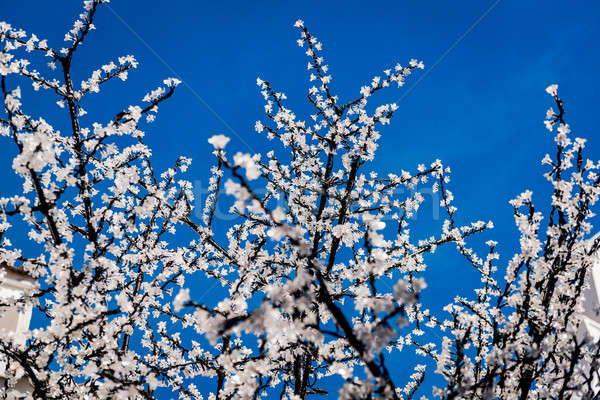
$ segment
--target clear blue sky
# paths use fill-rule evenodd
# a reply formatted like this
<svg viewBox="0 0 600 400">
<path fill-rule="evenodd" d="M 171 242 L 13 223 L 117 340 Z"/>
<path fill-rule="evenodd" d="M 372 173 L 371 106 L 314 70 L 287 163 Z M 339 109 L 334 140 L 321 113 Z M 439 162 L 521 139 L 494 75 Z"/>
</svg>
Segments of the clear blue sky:
<svg viewBox="0 0 600 400">
<path fill-rule="evenodd" d="M 262 117 L 263 102 L 254 82 L 258 76 L 271 82 L 274 87 L 289 94 L 288 105 L 304 118 L 308 116 L 305 94 L 308 86 L 305 55 L 295 42 L 299 34 L 292 24 L 299 17 L 323 43 L 325 56 L 334 78 L 333 85 L 343 99 L 357 95 L 360 87 L 389 66 L 416 58 L 423 59 L 426 68 L 409 78 L 404 89 L 391 88 L 379 99 L 383 102 L 401 98 L 409 88 L 391 125 L 382 131 L 381 147 L 372 168 L 383 173 L 414 169 L 419 162 L 428 163 L 438 158 L 453 169 L 452 183 L 461 222 L 492 219 L 497 227 L 488 237 L 500 241 L 501 267 L 510 257 L 518 241 L 508 200 L 529 187 L 540 205 L 548 198 L 548 187 L 542 177 L 540 161 L 546 152 L 554 152 L 552 137 L 542 126 L 545 110 L 553 103 L 543 90 L 551 83 L 558 83 L 574 134 L 588 139 L 587 156 L 600 160 L 600 136 L 597 132 L 600 80 L 600 3 L 591 1 L 570 2 L 558 1 L 533 2 L 513 0 L 489 1 L 301 1 L 211 2 L 184 0 L 161 2 L 130 0 L 115 1 L 98 12 L 95 31 L 76 56 L 75 82 L 89 77 L 86 72 L 124 54 L 134 54 L 141 63 L 124 86 L 114 82 L 98 95 L 90 116 L 105 121 L 127 104 L 132 104 L 168 76 L 177 76 L 186 83 L 168 103 L 162 106 L 157 121 L 147 131 L 157 167 L 167 168 L 179 154 L 195 159 L 187 179 L 206 183 L 211 149 L 205 139 L 219 132 L 232 137 L 229 151 L 267 152 L 270 145 L 253 131 L 254 121 Z M 54 47 L 62 47 L 62 37 L 80 10 L 80 1 L 0 1 L 0 19 L 47 39 Z M 435 304 L 446 304 L 457 292 L 468 295 L 476 278 L 466 266 L 453 258 L 432 263 L 428 290 Z M 15 179 L 6 171 L 0 184 L 1 195 L 13 195 Z M 32 114 L 54 105 L 28 96 L 23 97 Z M 3 172 L 10 168 L 14 148 L 1 145 L 0 156 Z"/>
</svg>

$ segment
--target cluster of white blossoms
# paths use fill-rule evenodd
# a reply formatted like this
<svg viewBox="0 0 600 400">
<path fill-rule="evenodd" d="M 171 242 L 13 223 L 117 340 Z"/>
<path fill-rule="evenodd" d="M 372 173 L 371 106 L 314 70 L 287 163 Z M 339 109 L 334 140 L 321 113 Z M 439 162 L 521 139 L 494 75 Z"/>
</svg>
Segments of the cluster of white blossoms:
<svg viewBox="0 0 600 400">
<path fill-rule="evenodd" d="M 4 106 L 0 118 L 1 139 L 15 144 L 14 172 L 24 180 L 21 191 L 0 199 L 0 261 L 19 267 L 37 279 L 37 286 L 22 298 L 5 300 L 0 307 L 19 307 L 29 303 L 46 323 L 23 339 L 0 331 L 1 397 L 18 397 L 15 387 L 20 378 L 30 381 L 33 398 L 151 398 L 165 394 L 183 399 L 279 398 L 302 399 L 335 391 L 342 399 L 375 398 L 406 399 L 430 392 L 425 383 L 426 366 L 418 364 L 409 376 L 397 376 L 390 359 L 410 350 L 433 360 L 446 384 L 433 392 L 442 398 L 559 398 L 592 395 L 599 348 L 578 332 L 585 277 L 600 240 L 589 242 L 591 209 L 599 194 L 599 164 L 582 160 L 583 139 L 571 139 L 556 85 L 548 89 L 559 109 L 548 111 L 546 127 L 556 132 L 557 157 L 543 159 L 552 169 L 546 176 L 554 188 L 547 226 L 528 191 L 513 201 L 522 250 L 509 262 L 503 281 L 496 277 L 496 242 L 488 241 L 489 253 L 482 259 L 466 244 L 469 238 L 493 226 L 483 220 L 462 226 L 457 223 L 448 169 L 439 160 L 385 177 L 367 168 L 378 150 L 379 126 L 389 123 L 398 107 L 395 103 L 366 107 L 375 94 L 395 82 L 398 86 L 423 63 L 416 60 L 387 69 L 359 89 L 357 97 L 343 103 L 331 88 L 332 78 L 321 54 L 322 45 L 299 20 L 300 46 L 306 49 L 312 86 L 307 93 L 314 112 L 304 121 L 285 106 L 286 96 L 262 79 L 256 80 L 266 103 L 265 120 L 256 122 L 256 131 L 279 143 L 267 155 L 225 152 L 230 138 L 219 134 L 208 138 L 216 157 L 200 222 L 194 219 L 192 185 L 181 177 L 192 161 L 182 156 L 164 173 L 155 172 L 140 124 L 153 121 L 162 102 L 172 96 L 180 80 L 169 78 L 160 87 L 140 96 L 140 103 L 121 110 L 104 110 L 95 123 L 83 108 L 88 96 L 101 91 L 105 82 L 117 78 L 125 81 L 138 62 L 128 55 L 97 68 L 76 89 L 70 76 L 77 50 L 91 29 L 101 0 L 90 0 L 65 38 L 69 46 L 57 51 L 33 35 L 0 22 L 0 78 Z M 483 286 L 475 292 L 476 300 L 459 298 L 443 310 L 429 310 L 420 300 L 425 289 L 425 255 L 452 244 L 481 275 Z M 66 117 L 61 129 L 27 113 L 24 94 L 12 81 L 52 90 Z M 415 216 L 425 201 L 420 189 L 439 194 L 445 212 L 438 231 L 414 238 Z M 227 202 L 242 221 L 224 228 L 216 213 L 218 202 Z M 442 330 L 446 337 L 439 343 L 420 343 L 426 330 Z M 211 281 L 222 285 L 208 305 L 201 301 Z M 51 59 L 44 73 L 32 69 L 37 54 Z M 19 218 L 29 227 L 25 237 L 12 225 Z M 36 242 L 25 251 L 18 246 L 26 240 Z"/>
</svg>

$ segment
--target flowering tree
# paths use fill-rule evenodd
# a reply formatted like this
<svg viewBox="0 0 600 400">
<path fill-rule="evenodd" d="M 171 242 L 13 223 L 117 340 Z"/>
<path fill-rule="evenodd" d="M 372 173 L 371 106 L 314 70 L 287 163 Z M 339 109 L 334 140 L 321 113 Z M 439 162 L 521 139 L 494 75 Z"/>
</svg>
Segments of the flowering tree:
<svg viewBox="0 0 600 400">
<path fill-rule="evenodd" d="M 378 126 L 389 123 L 398 105 L 385 104 L 368 111 L 370 97 L 391 85 L 403 86 L 405 78 L 424 65 L 417 60 L 390 68 L 361 88 L 359 96 L 346 102 L 334 94 L 319 42 L 299 20 L 300 46 L 306 49 L 313 85 L 307 96 L 315 112 L 306 123 L 285 106 L 286 96 L 261 79 L 256 80 L 264 98 L 266 119 L 255 128 L 281 144 L 279 153 L 227 155 L 228 138 L 220 134 L 210 138 L 216 160 L 201 220 L 194 219 L 192 185 L 179 177 L 191 162 L 183 156 L 162 174 L 154 170 L 141 125 L 153 122 L 160 103 L 172 96 L 179 81 L 172 78 L 125 110 L 103 110 L 92 123 L 84 110 L 86 99 L 115 77 L 124 80 L 137 63 L 132 56 L 121 57 L 92 72 L 90 78 L 76 86 L 70 74 L 76 51 L 93 28 L 96 10 L 107 0 L 89 0 L 65 39 L 69 46 L 57 51 L 35 36 L 0 22 L 0 72 L 4 109 L 0 122 L 0 133 L 15 146 L 14 170 L 23 180 L 22 191 L 0 200 L 0 261 L 18 266 L 37 279 L 37 287 L 21 298 L 4 300 L 3 307 L 22 307 L 30 303 L 47 324 L 23 337 L 0 332 L 0 363 L 3 397 L 20 397 L 14 386 L 19 379 L 29 380 L 33 398 L 152 398 L 165 389 L 184 399 L 209 398 L 222 399 L 272 397 L 303 399 L 312 395 L 326 395 L 335 384 L 340 398 L 412 398 L 418 391 L 427 394 L 425 365 L 416 365 L 414 374 L 406 377 L 395 375 L 387 354 L 415 351 L 434 361 L 445 384 L 432 394 L 444 398 L 543 398 L 594 397 L 599 347 L 581 332 L 582 291 L 600 239 L 590 239 L 592 210 L 600 191 L 599 163 L 583 160 L 584 139 L 571 139 L 555 84 L 548 88 L 558 110 L 549 109 L 545 126 L 556 133 L 557 156 L 544 158 L 554 190 L 547 223 L 533 205 L 529 191 L 512 201 L 522 248 L 507 265 L 504 276 L 497 276 L 495 241 L 481 258 L 466 244 L 469 238 L 493 226 L 489 221 L 458 226 L 449 185 L 449 169 L 439 161 L 383 177 L 367 169 L 377 150 Z M 450 244 L 481 274 L 482 286 L 472 298 L 457 298 L 443 310 L 429 310 L 419 299 L 425 287 L 425 255 Z M 43 118 L 27 115 L 19 86 L 11 86 L 11 78 L 54 93 L 68 120 L 69 130 L 61 133 Z M 412 217 L 425 200 L 418 189 L 426 187 L 439 194 L 445 214 L 438 231 L 421 238 L 411 237 Z M 228 293 L 214 307 L 203 303 L 185 280 L 192 276 L 221 283 Z M 221 239 L 213 230 L 217 203 L 233 199 L 230 211 L 242 217 Z M 18 247 L 26 239 L 10 223 L 20 217 L 29 225 L 28 238 L 38 244 L 37 254 L 27 254 Z M 425 330 L 441 330 L 446 335 L 442 343 L 421 343 Z M 32 68 L 36 54 L 47 57 L 49 70 L 43 74 Z M 194 237 L 186 244 L 176 237 Z"/>
</svg>

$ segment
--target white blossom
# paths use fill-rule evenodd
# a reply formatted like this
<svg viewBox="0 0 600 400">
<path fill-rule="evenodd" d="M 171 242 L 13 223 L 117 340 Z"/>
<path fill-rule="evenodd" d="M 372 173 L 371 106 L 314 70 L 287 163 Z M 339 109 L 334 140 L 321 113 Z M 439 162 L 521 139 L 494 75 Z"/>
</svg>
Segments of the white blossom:
<svg viewBox="0 0 600 400">
<path fill-rule="evenodd" d="M 220 150 L 224 149 L 224 148 L 230 140 L 231 139 L 223 135 L 215 135 L 208 139 L 209 144 L 213 145 L 213 146 L 216 150 Z"/>
</svg>

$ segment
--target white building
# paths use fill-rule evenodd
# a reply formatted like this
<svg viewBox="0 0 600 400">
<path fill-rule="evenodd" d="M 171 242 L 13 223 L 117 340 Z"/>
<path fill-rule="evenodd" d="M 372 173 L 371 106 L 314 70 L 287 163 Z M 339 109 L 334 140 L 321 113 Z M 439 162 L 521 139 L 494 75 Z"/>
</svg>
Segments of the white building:
<svg viewBox="0 0 600 400">
<path fill-rule="evenodd" d="M 0 264 L 0 274 L 5 275 L 0 285 L 0 299 L 19 298 L 25 290 L 32 287 L 34 279 L 21 269 L 16 268 L 4 264 Z M 17 333 L 17 338 L 19 338 L 18 334 L 26 332 L 29 328 L 32 312 L 31 307 L 22 310 L 12 309 L 2 309 L 0 306 L 0 330 Z M 32 387 L 29 381 L 26 377 L 22 377 L 17 383 L 15 387 L 15 398 L 28 398 L 27 394 L 32 392 Z M 0 361 L 0 385 L 3 385 L 5 381 L 3 377 L 6 370 L 6 365 Z M 21 335 L 22 339 L 26 335 Z"/>
<path fill-rule="evenodd" d="M 587 331 L 592 338 L 597 341 L 600 337 L 600 260 L 591 268 L 591 273 L 589 277 L 590 287 L 585 293 L 585 301 L 584 306 L 585 310 L 584 315 L 584 324 Z"/>
<path fill-rule="evenodd" d="M 5 271 L 6 275 L 4 282 L 0 286 L 0 299 L 13 298 L 17 298 L 21 296 L 24 290 L 32 287 L 33 279 L 27 273 L 20 269 L 9 266 L 5 264 L 1 264 L 0 269 Z M 28 330 L 31 318 L 32 311 L 31 307 L 20 312 L 16 309 L 10 310 L 6 310 L 0 311 L 0 329 L 16 332 L 24 332 Z"/>
</svg>

